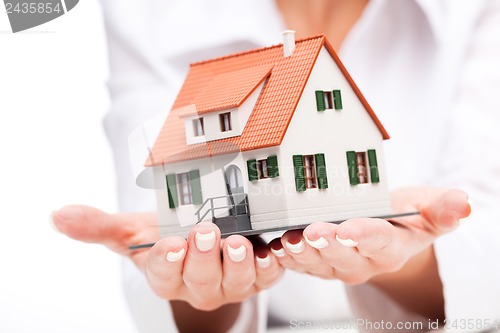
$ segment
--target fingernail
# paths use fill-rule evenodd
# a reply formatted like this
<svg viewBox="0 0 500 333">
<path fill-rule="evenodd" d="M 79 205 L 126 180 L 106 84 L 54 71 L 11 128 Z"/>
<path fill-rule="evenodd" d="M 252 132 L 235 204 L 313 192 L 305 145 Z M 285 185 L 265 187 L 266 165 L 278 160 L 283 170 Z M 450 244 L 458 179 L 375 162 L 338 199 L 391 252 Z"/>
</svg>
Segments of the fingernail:
<svg viewBox="0 0 500 333">
<path fill-rule="evenodd" d="M 54 211 L 52 212 L 51 212 L 49 220 L 49 224 L 53 230 L 59 233 L 61 233 L 61 231 L 55 226 L 54 219 L 55 211 Z"/>
<path fill-rule="evenodd" d="M 358 242 L 355 241 L 351 239 L 343 239 L 336 235 L 336 240 L 342 245 L 346 247 L 354 247 L 358 245 Z"/>
<path fill-rule="evenodd" d="M 185 250 L 183 247 L 182 249 L 176 252 L 168 252 L 166 257 L 167 261 L 172 262 L 172 263 L 180 261 L 184 256 L 185 252 Z"/>
<path fill-rule="evenodd" d="M 242 245 L 236 249 L 235 249 L 228 245 L 227 248 L 228 255 L 230 259 L 234 262 L 238 263 L 244 260 L 246 256 L 246 249 L 244 245 Z"/>
<path fill-rule="evenodd" d="M 210 250 L 214 247 L 215 243 L 215 232 L 212 230 L 211 232 L 203 234 L 204 233 L 197 232 L 195 236 L 195 242 L 196 246 L 200 251 L 205 252 Z"/>
<path fill-rule="evenodd" d="M 471 215 L 472 215 L 473 209 L 474 204 L 470 197 L 469 196 L 468 201 L 467 199 L 470 211 L 469 215 L 466 217 L 459 219 L 458 223 L 462 223 L 470 219 Z"/>
<path fill-rule="evenodd" d="M 296 254 L 303 252 L 305 248 L 305 245 L 303 241 L 301 239 L 299 242 L 295 244 L 291 244 L 290 242 L 286 241 L 285 244 L 289 251 Z"/>
<path fill-rule="evenodd" d="M 278 250 L 271 248 L 272 253 L 276 256 L 279 257 L 284 257 L 286 254 L 285 250 L 282 248 L 278 249 Z"/>
<path fill-rule="evenodd" d="M 265 256 L 267 257 L 261 258 L 257 256 L 256 259 L 257 265 L 261 268 L 266 268 L 270 266 L 270 256 L 268 255 Z"/>
<path fill-rule="evenodd" d="M 321 249 L 326 248 L 329 244 L 327 240 L 323 237 L 318 238 L 318 239 L 313 241 L 311 240 L 306 236 L 305 235 L 305 239 L 308 244 L 313 247 L 317 249 Z"/>
</svg>

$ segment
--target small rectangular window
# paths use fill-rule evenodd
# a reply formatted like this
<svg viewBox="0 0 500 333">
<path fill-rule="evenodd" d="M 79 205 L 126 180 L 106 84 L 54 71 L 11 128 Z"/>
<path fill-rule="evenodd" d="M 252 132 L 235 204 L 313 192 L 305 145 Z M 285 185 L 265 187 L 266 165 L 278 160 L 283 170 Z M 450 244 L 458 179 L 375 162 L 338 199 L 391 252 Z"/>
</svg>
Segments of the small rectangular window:
<svg viewBox="0 0 500 333">
<path fill-rule="evenodd" d="M 325 106 L 326 109 L 333 109 L 333 101 L 332 92 L 330 91 L 325 91 L 324 90 L 323 95 Z"/>
<path fill-rule="evenodd" d="M 204 126 L 204 119 L 202 118 L 198 118 L 193 120 L 193 132 L 195 137 L 197 137 L 205 135 Z"/>
<path fill-rule="evenodd" d="M 268 163 L 267 159 L 257 160 L 258 178 L 261 179 L 265 179 L 269 177 L 268 168 Z"/>
<path fill-rule="evenodd" d="M 231 119 L 231 113 L 229 112 L 227 113 L 223 113 L 219 115 L 220 127 L 222 132 L 230 131 L 232 130 Z"/>
<path fill-rule="evenodd" d="M 317 182 L 316 171 L 315 160 L 314 155 L 305 155 L 304 157 L 303 155 L 304 175 L 306 188 L 309 189 L 313 188 L 317 188 Z"/>
<path fill-rule="evenodd" d="M 368 183 L 368 178 L 366 162 L 366 153 L 364 152 L 356 152 L 356 163 L 358 171 L 358 179 L 360 184 L 363 184 Z"/>
<path fill-rule="evenodd" d="M 183 205 L 192 204 L 193 200 L 192 201 L 192 196 L 189 173 L 181 173 L 176 175 L 177 176 L 178 194 L 179 192 L 180 204 Z"/>
</svg>

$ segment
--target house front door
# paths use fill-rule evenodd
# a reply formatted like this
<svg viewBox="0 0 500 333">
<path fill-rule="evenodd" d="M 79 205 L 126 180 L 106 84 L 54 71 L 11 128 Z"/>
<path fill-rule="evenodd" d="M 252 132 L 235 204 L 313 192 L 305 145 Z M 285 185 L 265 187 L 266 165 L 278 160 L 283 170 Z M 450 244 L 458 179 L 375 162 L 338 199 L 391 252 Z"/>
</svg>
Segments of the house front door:
<svg viewBox="0 0 500 333">
<path fill-rule="evenodd" d="M 247 214 L 247 210 L 245 204 L 245 195 L 243 185 L 242 174 L 240 169 L 236 165 L 231 165 L 226 169 L 225 174 L 225 178 L 228 195 L 230 196 L 229 205 L 233 206 L 229 211 L 229 215 L 238 215 Z"/>
</svg>

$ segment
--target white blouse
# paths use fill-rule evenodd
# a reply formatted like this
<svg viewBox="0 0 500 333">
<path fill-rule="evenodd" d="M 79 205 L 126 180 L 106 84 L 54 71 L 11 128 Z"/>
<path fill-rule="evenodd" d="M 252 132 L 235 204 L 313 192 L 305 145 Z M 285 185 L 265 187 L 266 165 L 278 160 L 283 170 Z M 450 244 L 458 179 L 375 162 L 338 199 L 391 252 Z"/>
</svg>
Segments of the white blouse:
<svg viewBox="0 0 500 333">
<path fill-rule="evenodd" d="M 371 0 L 359 21 L 350 32 L 339 51 L 340 57 L 391 136 L 384 146 L 391 188 L 414 185 L 429 185 L 461 188 L 468 192 L 473 204 L 473 215 L 455 231 L 438 239 L 435 248 L 445 295 L 447 321 L 477 319 L 493 322 L 500 317 L 500 242 L 496 239 L 500 233 L 499 213 L 495 205 L 500 196 L 500 102 L 500 0 Z M 109 87 L 113 103 L 104 123 L 114 154 L 118 179 L 119 200 L 122 211 L 155 210 L 154 191 L 137 187 L 129 161 L 127 139 L 130 133 L 143 122 L 158 115 L 167 115 L 191 62 L 263 46 L 280 43 L 285 26 L 273 0 L 168 0 L 135 1 L 131 0 L 102 0 L 108 38 L 111 73 Z M 342 284 L 287 271 L 283 280 L 260 298 L 259 327 L 264 331 L 267 307 L 272 321 L 289 325 L 291 320 L 342 320 L 351 316 Z M 127 260 L 124 272 L 126 295 L 140 332 L 172 332 L 176 330 L 167 302 L 153 295 L 141 274 Z M 366 290 L 369 286 L 348 288 L 355 317 L 398 321 L 413 317 L 396 311 L 384 312 L 385 306 L 371 307 L 369 297 L 380 297 Z M 252 302 L 247 302 L 234 332 L 240 332 L 257 317 Z M 479 331 L 485 326 L 475 325 L 469 331 Z M 456 326 L 461 333 L 470 329 Z"/>
</svg>

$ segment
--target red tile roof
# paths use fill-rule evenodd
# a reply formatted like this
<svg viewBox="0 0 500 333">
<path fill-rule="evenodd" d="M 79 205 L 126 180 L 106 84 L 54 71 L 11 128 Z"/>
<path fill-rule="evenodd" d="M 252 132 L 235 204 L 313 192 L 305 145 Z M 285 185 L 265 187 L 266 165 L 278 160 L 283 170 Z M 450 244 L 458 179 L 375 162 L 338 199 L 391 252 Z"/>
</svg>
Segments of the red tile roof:
<svg viewBox="0 0 500 333">
<path fill-rule="evenodd" d="M 232 108 L 239 107 L 246 99 L 271 72 L 272 64 L 257 66 L 245 68 L 227 73 L 217 74 L 207 85 L 193 100 L 195 114 L 183 113 L 182 116 L 186 116 L 198 114 L 201 115 L 209 112 L 222 110 Z"/>
<path fill-rule="evenodd" d="M 153 147 L 145 166 L 159 165 L 163 163 L 195 159 L 230 153 L 280 145 L 283 139 L 322 46 L 326 48 L 346 78 L 385 139 L 390 137 L 355 84 L 324 35 L 320 35 L 296 41 L 296 48 L 290 57 L 283 57 L 283 45 L 278 45 L 249 51 L 193 64 L 162 129 Z M 192 113 L 194 103 L 198 114 L 239 106 L 265 78 L 268 78 L 244 129 L 240 136 L 203 143 L 187 145 L 183 117 Z"/>
</svg>

